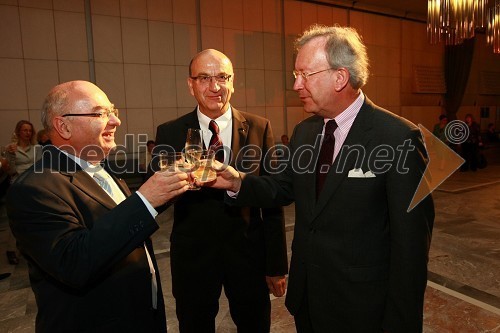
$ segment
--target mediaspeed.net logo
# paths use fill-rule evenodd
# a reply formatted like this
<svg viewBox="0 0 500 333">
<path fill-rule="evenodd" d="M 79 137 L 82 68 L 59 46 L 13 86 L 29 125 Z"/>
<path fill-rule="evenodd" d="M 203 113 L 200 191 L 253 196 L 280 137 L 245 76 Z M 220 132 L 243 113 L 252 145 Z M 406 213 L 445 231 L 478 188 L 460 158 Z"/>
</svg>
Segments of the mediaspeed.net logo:
<svg viewBox="0 0 500 333">
<path fill-rule="evenodd" d="M 277 174 L 291 167 L 295 174 L 316 173 L 317 157 L 317 152 L 321 146 L 322 135 L 318 135 L 313 145 L 303 145 L 294 149 L 293 155 L 288 146 L 277 145 L 263 152 L 259 145 L 245 145 L 235 156 L 229 147 L 224 146 L 226 164 L 236 165 L 240 171 L 248 173 L 256 172 L 260 167 L 268 174 Z M 408 213 L 448 178 L 464 163 L 464 159 L 457 154 L 449 145 L 443 142 L 423 126 L 418 124 L 428 155 L 428 163 L 418 186 L 408 208 Z M 385 173 L 392 169 L 401 174 L 405 174 L 412 171 L 406 166 L 408 154 L 416 149 L 409 138 L 396 147 L 382 144 L 374 147 L 369 151 L 362 145 L 343 146 L 335 160 L 339 160 L 334 171 L 337 175 L 345 171 L 347 157 L 352 154 L 356 157 L 356 165 L 361 165 L 366 159 L 369 170 L 363 173 L 363 177 L 370 177 Z M 129 145 L 117 145 L 109 159 L 114 162 L 107 165 L 111 172 L 120 175 L 127 173 L 147 173 L 147 169 L 139 168 L 140 163 L 146 161 L 147 134 L 125 134 L 125 141 Z M 463 121 L 455 120 L 448 123 L 445 129 L 445 135 L 449 144 L 458 145 L 466 141 L 469 136 L 469 128 Z M 155 156 L 162 153 L 175 151 L 174 147 L 167 144 L 157 146 L 153 155 L 153 162 L 147 168 L 151 168 L 155 160 Z M 84 149 L 85 155 L 98 156 L 105 156 L 100 146 L 89 146 Z M 39 162 L 34 172 L 45 172 L 53 167 Z M 360 169 L 349 170 L 349 176 L 361 177 Z M 73 155 L 78 155 L 71 146 L 59 147 Z M 319 172 L 329 172 L 331 168 L 323 166 Z M 52 154 L 53 151 L 45 150 L 43 154 Z M 131 158 L 138 163 L 127 163 Z M 44 161 L 53 161 L 53 158 L 45 158 Z M 66 170 L 71 173 L 77 170 Z M 131 155 L 130 151 L 137 151 Z"/>
</svg>

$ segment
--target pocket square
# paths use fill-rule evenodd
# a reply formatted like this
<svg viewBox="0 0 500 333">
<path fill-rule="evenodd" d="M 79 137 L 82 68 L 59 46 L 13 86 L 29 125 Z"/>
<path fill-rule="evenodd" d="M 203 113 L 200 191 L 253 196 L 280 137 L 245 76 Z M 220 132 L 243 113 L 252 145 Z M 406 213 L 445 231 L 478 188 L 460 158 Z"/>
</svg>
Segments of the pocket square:
<svg viewBox="0 0 500 333">
<path fill-rule="evenodd" d="M 353 168 L 355 169 L 350 170 L 348 174 L 348 178 L 373 178 L 377 176 L 370 170 L 368 170 L 365 174 L 362 169 L 358 168 Z"/>
<path fill-rule="evenodd" d="M 365 178 L 373 178 L 377 176 L 371 171 L 369 170 L 364 174 Z"/>
<path fill-rule="evenodd" d="M 365 174 L 363 173 L 362 169 L 356 168 L 351 170 L 350 170 L 348 174 L 348 178 L 365 178 Z"/>
</svg>

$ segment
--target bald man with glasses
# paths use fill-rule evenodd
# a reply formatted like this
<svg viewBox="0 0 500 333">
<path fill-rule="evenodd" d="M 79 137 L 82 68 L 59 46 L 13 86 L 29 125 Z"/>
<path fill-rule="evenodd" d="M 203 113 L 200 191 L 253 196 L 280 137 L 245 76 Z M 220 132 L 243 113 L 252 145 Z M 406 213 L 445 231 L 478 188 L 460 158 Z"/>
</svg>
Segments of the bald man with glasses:
<svg viewBox="0 0 500 333">
<path fill-rule="evenodd" d="M 93 84 L 85 81 L 72 81 L 55 86 L 45 99 L 42 110 L 42 121 L 49 134 L 52 144 L 44 148 L 43 156 L 33 167 L 21 175 L 11 187 L 7 197 L 7 211 L 13 233 L 16 238 L 19 249 L 28 262 L 30 280 L 37 304 L 36 332 L 166 332 L 165 309 L 158 270 L 150 237 L 159 227 L 155 220 L 157 214 L 155 207 L 161 206 L 187 190 L 187 174 L 175 172 L 156 173 L 133 194 L 122 180 L 115 177 L 105 165 L 105 159 L 115 146 L 115 132 L 121 123 L 118 113 L 103 91 Z"/>
<path fill-rule="evenodd" d="M 206 333 L 215 332 L 215 318 L 219 309 L 218 301 L 223 287 L 229 302 L 230 314 L 240 332 L 261 333 L 270 331 L 270 304 L 269 293 L 279 296 L 284 295 L 288 268 L 283 209 L 279 206 L 263 209 L 245 207 L 241 208 L 230 207 L 224 203 L 224 191 L 203 188 L 197 191 L 188 191 L 176 200 L 174 206 L 174 223 L 171 238 L 171 262 L 173 294 L 176 300 L 176 309 L 180 332 Z M 157 148 L 167 145 L 180 152 L 184 149 L 188 127 L 203 129 L 205 147 L 215 146 L 223 148 L 219 157 L 238 169 L 257 174 L 265 174 L 264 156 L 275 144 L 270 122 L 266 119 L 237 109 L 231 105 L 230 100 L 234 90 L 234 75 L 232 63 L 226 55 L 214 49 L 206 49 L 194 56 L 189 67 L 188 87 L 198 104 L 194 110 L 186 115 L 158 127 L 156 139 Z M 252 153 L 252 161 L 243 159 L 246 153 Z"/>
</svg>

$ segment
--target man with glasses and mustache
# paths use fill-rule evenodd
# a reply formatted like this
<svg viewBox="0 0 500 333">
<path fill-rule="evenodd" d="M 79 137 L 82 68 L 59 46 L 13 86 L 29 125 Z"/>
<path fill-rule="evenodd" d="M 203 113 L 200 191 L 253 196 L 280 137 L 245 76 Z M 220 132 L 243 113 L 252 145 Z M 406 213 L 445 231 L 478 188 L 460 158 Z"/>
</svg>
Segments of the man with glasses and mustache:
<svg viewBox="0 0 500 333">
<path fill-rule="evenodd" d="M 231 316 L 240 332 L 261 333 L 270 331 L 270 292 L 281 297 L 285 292 L 287 267 L 286 241 L 282 206 L 265 209 L 230 207 L 224 203 L 224 191 L 206 188 L 200 190 L 186 192 L 174 202 L 174 223 L 171 238 L 171 262 L 173 294 L 176 300 L 176 310 L 180 332 L 203 333 L 215 332 L 215 318 L 219 309 L 219 298 L 223 287 L 229 302 Z M 222 143 L 221 158 L 238 169 L 255 174 L 265 174 L 264 156 L 274 145 L 274 138 L 269 120 L 238 110 L 229 103 L 233 92 L 234 73 L 232 63 L 226 55 L 214 49 L 206 49 L 193 57 L 189 67 L 188 88 L 199 104 L 194 111 L 173 121 L 160 125 L 157 130 L 156 149 L 166 145 L 179 152 L 184 149 L 188 127 L 203 129 L 205 147 L 209 148 L 212 143 Z"/>
<path fill-rule="evenodd" d="M 37 304 L 36 332 L 166 332 L 165 310 L 158 271 L 150 237 L 159 227 L 155 221 L 156 207 L 161 206 L 187 190 L 187 174 L 175 172 L 157 172 L 132 195 L 124 182 L 112 175 L 102 163 L 115 146 L 115 131 L 121 123 L 118 112 L 103 91 L 93 84 L 85 81 L 72 81 L 55 86 L 45 99 L 42 110 L 42 122 L 50 137 L 52 144 L 44 148 L 42 159 L 20 176 L 10 189 L 7 199 L 7 213 L 20 251 L 28 262 L 30 280 Z"/>
<path fill-rule="evenodd" d="M 349 332 L 421 332 L 423 325 L 423 307 L 427 276 L 427 263 L 434 217 L 434 205 L 430 196 L 409 210 L 413 197 L 423 178 L 427 155 L 419 129 L 409 121 L 377 106 L 366 97 L 361 89 L 368 80 L 368 58 L 366 48 L 357 32 L 349 27 L 313 26 L 296 41 L 297 53 L 293 74 L 295 78 L 294 87 L 303 104 L 304 110 L 313 115 L 295 126 L 289 145 L 291 158 L 284 171 L 272 176 L 257 177 L 243 174 L 229 167 L 222 172 L 212 186 L 237 192 L 237 205 L 253 205 L 258 207 L 295 202 L 295 225 L 286 306 L 295 319 L 298 333 Z M 313 154 L 300 154 L 304 147 L 312 147 Z M 312 165 L 314 170 L 304 170 L 304 165 Z"/>
</svg>

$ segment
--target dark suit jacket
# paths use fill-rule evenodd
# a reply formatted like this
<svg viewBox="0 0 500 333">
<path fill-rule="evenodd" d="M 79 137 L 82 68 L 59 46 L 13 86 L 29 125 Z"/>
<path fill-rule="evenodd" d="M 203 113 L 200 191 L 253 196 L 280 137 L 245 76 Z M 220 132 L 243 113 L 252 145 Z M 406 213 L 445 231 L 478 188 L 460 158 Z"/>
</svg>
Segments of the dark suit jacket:
<svg viewBox="0 0 500 333">
<path fill-rule="evenodd" d="M 200 191 L 188 191 L 176 200 L 174 205 L 174 223 L 171 239 L 172 244 L 171 253 L 174 297 L 183 291 L 188 292 L 192 285 L 189 281 L 193 276 L 178 277 L 174 266 L 177 262 L 187 270 L 191 268 L 195 271 L 202 269 L 203 264 L 212 265 L 221 250 L 237 252 L 242 251 L 247 255 L 255 258 L 255 263 L 261 265 L 262 275 L 275 276 L 287 274 L 288 268 L 283 211 L 281 206 L 263 210 L 245 207 L 230 207 L 224 203 L 224 191 L 204 187 Z M 258 116 L 232 109 L 232 165 L 241 170 L 255 174 L 265 174 L 263 156 L 274 144 L 272 131 L 268 120 Z M 155 151 L 163 150 L 183 151 L 188 128 L 200 128 L 195 110 L 173 121 L 160 125 L 157 130 Z M 244 153 L 254 156 L 243 162 Z M 198 260 L 192 261 L 194 255 Z"/>
<path fill-rule="evenodd" d="M 166 332 L 166 322 L 159 275 L 156 276 L 158 284 L 158 310 L 152 310 L 151 275 L 143 244 L 145 243 L 156 267 L 150 236 L 159 227 L 137 194 L 131 195 L 123 181 L 115 180 L 128 198 L 118 206 L 97 183 L 70 158 L 51 145 L 44 149 L 44 156 L 11 186 L 7 200 L 7 209 L 11 227 L 20 251 L 28 261 L 30 280 L 36 299 L 38 308 L 36 332 Z"/>
<path fill-rule="evenodd" d="M 350 130 L 343 147 L 352 149 L 340 153 L 329 172 L 322 192 L 316 201 L 315 186 L 315 166 L 320 146 L 317 136 L 322 133 L 323 119 L 317 116 L 310 117 L 296 126 L 290 144 L 292 159 L 285 172 L 273 177 L 245 177 L 238 198 L 239 203 L 261 206 L 272 204 L 286 204 L 296 201 L 296 219 L 286 305 L 292 315 L 296 314 L 304 296 L 308 298 L 311 317 L 317 332 L 379 332 L 383 326 L 388 332 L 420 332 L 422 328 L 423 297 L 426 284 L 428 254 L 434 217 L 433 201 L 430 196 L 408 213 L 407 210 L 426 167 L 426 153 L 418 128 L 408 121 L 376 106 L 366 99 Z M 349 171 L 356 167 L 362 168 L 363 172 L 371 171 L 377 175 L 373 178 L 348 178 Z M 393 151 L 387 156 L 395 162 L 373 162 L 377 148 L 381 157 L 387 151 Z M 308 149 L 312 151 L 313 160 L 309 154 L 299 154 Z M 415 149 L 403 149 L 405 142 Z M 364 157 L 355 151 L 366 153 Z"/>
</svg>

